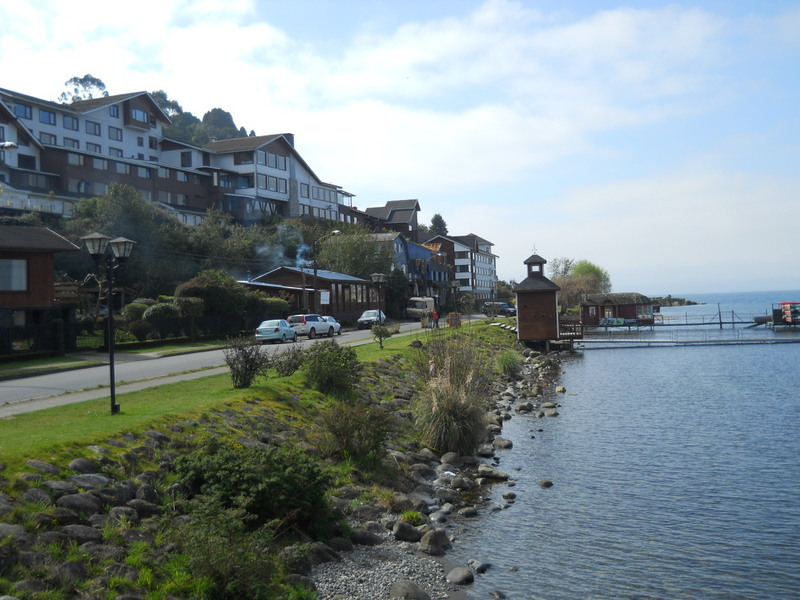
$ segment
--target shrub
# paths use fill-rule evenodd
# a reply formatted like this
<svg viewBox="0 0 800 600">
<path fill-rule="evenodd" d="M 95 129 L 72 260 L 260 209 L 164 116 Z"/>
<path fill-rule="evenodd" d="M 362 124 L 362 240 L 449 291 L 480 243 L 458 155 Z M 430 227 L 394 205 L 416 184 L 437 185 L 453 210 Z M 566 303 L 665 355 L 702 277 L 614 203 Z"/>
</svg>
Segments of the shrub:
<svg viewBox="0 0 800 600">
<path fill-rule="evenodd" d="M 132 303 L 141 304 L 143 304 L 148 307 L 157 304 L 157 302 L 155 299 L 142 297 L 143 298 L 140 298 L 134 299 Z"/>
<path fill-rule="evenodd" d="M 270 355 L 262 351 L 259 343 L 252 338 L 246 337 L 230 338 L 227 346 L 223 351 L 225 361 L 230 370 L 232 382 L 235 389 L 249 388 L 258 376 L 263 374 L 272 365 L 272 359 Z"/>
<path fill-rule="evenodd" d="M 200 273 L 191 280 L 178 286 L 175 291 L 175 297 L 197 297 L 203 299 L 205 314 L 213 316 L 243 315 L 247 300 L 247 291 L 231 277 L 220 270 L 207 270 Z"/>
<path fill-rule="evenodd" d="M 172 335 L 178 335 L 180 332 L 180 312 L 177 306 L 171 303 L 164 303 L 160 304 L 156 304 L 148 308 L 144 313 L 142 318 L 153 325 L 154 329 L 158 331 L 160 337 L 166 337 Z"/>
<path fill-rule="evenodd" d="M 306 379 L 313 388 L 323 393 L 343 393 L 349 391 L 358 381 L 362 367 L 353 348 L 340 346 L 333 339 L 315 343 L 311 348 L 306 350 L 306 356 L 303 367 Z"/>
<path fill-rule="evenodd" d="M 522 357 L 515 350 L 506 350 L 498 356 L 497 363 L 498 368 L 501 373 L 509 377 L 516 379 L 521 376 L 523 363 Z"/>
<path fill-rule="evenodd" d="M 282 377 L 287 377 L 293 374 L 301 368 L 305 359 L 305 353 L 302 348 L 293 345 L 287 350 L 279 354 L 273 355 L 272 364 L 278 375 Z"/>
<path fill-rule="evenodd" d="M 201 448 L 176 460 L 176 473 L 188 483 L 193 492 L 217 497 L 224 508 L 242 509 L 253 517 L 249 524 L 252 530 L 270 523 L 277 534 L 296 526 L 318 537 L 324 537 L 337 517 L 326 501 L 325 494 L 329 480 L 313 459 L 305 453 L 288 446 L 252 447 L 229 444 L 214 438 Z"/>
<path fill-rule="evenodd" d="M 342 459 L 353 459 L 358 462 L 372 464 L 379 460 L 387 438 L 391 430 L 391 422 L 389 414 L 381 408 L 368 405 L 353 405 L 338 400 L 325 408 L 320 415 L 321 430 L 318 435 L 317 444 L 319 450 L 325 455 Z"/>
<path fill-rule="evenodd" d="M 472 455 L 483 440 L 486 432 L 486 408 L 478 398 L 469 394 L 466 386 L 454 385 L 447 377 L 439 377 L 429 381 L 425 389 L 418 394 L 414 408 L 417 427 L 422 440 L 431 448 L 441 453 L 455 452 L 461 455 Z"/>
<path fill-rule="evenodd" d="M 383 350 L 383 340 L 387 339 L 393 335 L 393 333 L 388 327 L 381 325 L 373 325 L 371 328 L 371 332 L 375 340 L 379 342 L 379 347 Z"/>
<path fill-rule="evenodd" d="M 181 528 L 176 532 L 188 561 L 188 568 L 194 579 L 194 592 L 191 597 L 210 600 L 238 600 L 244 598 L 256 600 L 270 600 L 281 596 L 279 581 L 280 566 L 276 554 L 272 552 L 273 538 L 271 531 L 265 526 L 251 531 L 247 527 L 248 516 L 243 509 L 225 507 L 216 496 L 198 498 L 190 504 L 191 526 Z"/>
<path fill-rule="evenodd" d="M 135 321 L 142 320 L 145 312 L 149 307 L 148 305 L 138 302 L 133 302 L 123 307 L 121 311 L 122 317 L 129 323 Z"/>
<path fill-rule="evenodd" d="M 266 303 L 267 311 L 266 315 L 270 317 L 277 317 L 284 318 L 289 315 L 290 306 L 288 301 L 284 299 L 275 297 L 266 297 Z"/>
<path fill-rule="evenodd" d="M 204 311 L 204 302 L 201 298 L 186 296 L 176 297 L 173 300 L 174 304 L 177 306 L 182 317 L 199 317 L 203 315 Z"/>
<path fill-rule="evenodd" d="M 140 342 L 147 340 L 153 329 L 153 325 L 143 320 L 134 320 L 128 324 L 128 331 Z"/>
</svg>

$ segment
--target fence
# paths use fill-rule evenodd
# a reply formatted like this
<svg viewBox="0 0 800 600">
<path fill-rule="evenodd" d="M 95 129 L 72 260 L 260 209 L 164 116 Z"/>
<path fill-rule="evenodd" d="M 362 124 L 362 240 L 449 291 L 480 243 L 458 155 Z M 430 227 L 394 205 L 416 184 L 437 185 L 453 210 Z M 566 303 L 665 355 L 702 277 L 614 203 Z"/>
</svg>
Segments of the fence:
<svg viewBox="0 0 800 600">
<path fill-rule="evenodd" d="M 75 322 L 66 322 L 58 319 L 42 324 L 0 327 L 0 358 L 21 358 L 32 355 L 58 355 L 73 352 L 107 350 L 106 335 L 107 327 L 104 318 L 96 322 L 92 319 Z M 121 319 L 115 319 L 115 343 L 120 349 L 162 344 L 166 342 L 193 341 L 207 339 L 223 339 L 230 336 L 251 334 L 260 321 L 230 316 L 161 319 L 131 332 L 127 324 Z"/>
</svg>

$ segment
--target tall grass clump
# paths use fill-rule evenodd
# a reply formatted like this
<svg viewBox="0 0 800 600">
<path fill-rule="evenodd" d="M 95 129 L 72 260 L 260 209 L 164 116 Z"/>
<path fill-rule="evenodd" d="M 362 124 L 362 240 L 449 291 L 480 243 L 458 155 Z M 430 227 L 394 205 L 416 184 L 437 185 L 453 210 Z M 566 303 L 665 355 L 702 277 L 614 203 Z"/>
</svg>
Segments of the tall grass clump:
<svg viewBox="0 0 800 600">
<path fill-rule="evenodd" d="M 434 338 L 424 347 L 416 350 L 411 357 L 412 368 L 425 382 L 423 389 L 417 393 L 414 411 L 417 428 L 423 442 L 438 452 L 454 452 L 464 455 L 473 454 L 485 437 L 487 400 L 492 378 L 491 362 L 480 352 L 478 347 L 461 336 Z"/>
<path fill-rule="evenodd" d="M 519 353 L 513 350 L 509 349 L 500 354 L 497 359 L 497 365 L 499 370 L 502 374 L 514 379 L 518 379 L 522 375 L 523 367 L 523 360 Z"/>
<path fill-rule="evenodd" d="M 320 428 L 315 438 L 317 448 L 323 455 L 344 460 L 352 460 L 360 465 L 371 466 L 380 461 L 387 439 L 392 431 L 392 421 L 390 415 L 383 408 L 362 404 L 353 404 L 342 401 L 334 401 L 322 410 L 319 418 Z"/>
</svg>

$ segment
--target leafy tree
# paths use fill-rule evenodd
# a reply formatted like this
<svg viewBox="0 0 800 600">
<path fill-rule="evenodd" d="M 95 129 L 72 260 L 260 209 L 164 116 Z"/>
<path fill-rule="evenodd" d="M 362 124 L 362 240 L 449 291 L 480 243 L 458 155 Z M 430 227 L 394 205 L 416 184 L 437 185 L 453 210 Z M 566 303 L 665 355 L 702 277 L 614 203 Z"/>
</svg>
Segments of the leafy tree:
<svg viewBox="0 0 800 600">
<path fill-rule="evenodd" d="M 319 245 L 317 259 L 318 267 L 370 280 L 370 275 L 375 272 L 390 273 L 393 265 L 393 252 L 391 248 L 376 242 L 374 236 L 364 228 L 358 225 L 351 225 L 341 224 L 341 234 L 329 237 Z"/>
<path fill-rule="evenodd" d="M 409 283 L 408 279 L 401 269 L 392 269 L 387 279 L 384 289 L 384 296 L 387 316 L 398 319 L 402 317 L 403 309 L 406 305 L 409 294 Z"/>
<path fill-rule="evenodd" d="M 550 263 L 551 279 L 561 288 L 559 295 L 561 303 L 561 310 L 565 311 L 578 305 L 583 294 L 596 293 L 607 293 L 611 291 L 611 285 L 610 276 L 606 270 L 586 260 L 577 261 L 566 258 L 557 258 Z"/>
<path fill-rule="evenodd" d="M 498 301 L 505 302 L 512 304 L 515 297 L 515 295 L 512 290 L 512 289 L 515 284 L 513 282 L 509 283 L 502 280 L 497 281 L 497 297 Z"/>
<path fill-rule="evenodd" d="M 447 225 L 440 213 L 435 213 L 431 219 L 430 232 L 432 236 L 437 236 L 439 235 L 444 236 L 448 236 L 448 230 Z"/>
<path fill-rule="evenodd" d="M 187 248 L 189 228 L 157 205 L 144 199 L 133 187 L 121 184 L 112 184 L 107 195 L 81 199 L 76 206 L 72 219 L 63 222 L 57 231 L 80 246 L 80 237 L 97 231 L 113 238 L 121 236 L 138 242 L 120 274 L 120 284 L 133 288 L 136 295 L 152 297 L 171 292 L 178 283 L 192 277 L 198 269 L 196 264 L 182 258 Z M 86 253 L 56 257 L 57 269 L 67 271 L 75 280 L 83 280 L 85 273 L 92 273 L 98 270 Z M 105 268 L 100 274 L 105 277 Z"/>
<path fill-rule="evenodd" d="M 103 81 L 98 78 L 94 77 L 90 74 L 87 74 L 82 77 L 73 77 L 64 83 L 68 89 L 61 93 L 58 100 L 63 104 L 68 104 L 97 97 L 108 97 L 109 94 Z"/>
<path fill-rule="evenodd" d="M 182 106 L 177 101 L 169 99 L 167 93 L 163 90 L 158 90 L 156 91 L 150 92 L 150 95 L 158 106 L 165 114 L 165 115 L 171 119 L 176 116 L 181 114 L 184 112 Z"/>
</svg>

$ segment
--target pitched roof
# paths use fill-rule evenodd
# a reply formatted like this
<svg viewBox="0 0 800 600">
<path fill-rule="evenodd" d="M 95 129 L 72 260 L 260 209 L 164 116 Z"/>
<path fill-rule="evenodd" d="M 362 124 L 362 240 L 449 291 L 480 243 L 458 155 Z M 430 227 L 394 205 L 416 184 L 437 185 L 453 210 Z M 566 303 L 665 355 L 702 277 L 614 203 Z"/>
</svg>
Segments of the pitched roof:
<svg viewBox="0 0 800 600">
<path fill-rule="evenodd" d="M 409 199 L 405 200 L 397 200 L 387 201 L 385 205 L 381 207 L 371 207 L 364 209 L 368 215 L 379 219 L 389 224 L 407 224 L 413 222 L 414 216 L 420 209 L 418 200 L 414 199 Z"/>
<path fill-rule="evenodd" d="M 0 225 L 0 250 L 19 250 L 39 252 L 80 251 L 79 247 L 55 232 L 47 228 L 41 227 Z"/>
<path fill-rule="evenodd" d="M 282 134 L 272 134 L 274 135 L 254 136 L 244 137 L 208 142 L 204 147 L 215 152 L 223 153 L 239 151 L 253 151 L 278 139 L 284 136 Z"/>
<path fill-rule="evenodd" d="M 541 276 L 529 276 L 514 287 L 512 291 L 516 292 L 523 291 L 557 291 L 561 289 L 558 285 L 545 277 Z"/>
<path fill-rule="evenodd" d="M 600 305 L 604 304 L 627 305 L 641 305 L 652 304 L 652 300 L 640 293 L 608 293 L 606 294 L 586 294 L 581 301 L 581 305 Z"/>
<path fill-rule="evenodd" d="M 317 278 L 338 281 L 365 282 L 366 280 L 354 276 L 322 269 L 317 269 Z M 298 267 L 282 266 L 253 278 L 252 281 L 256 282 L 282 270 L 289 271 L 300 274 L 305 274 L 313 278 L 314 272 L 313 268 L 305 267 Z"/>
</svg>

